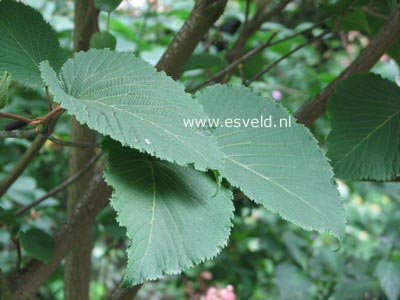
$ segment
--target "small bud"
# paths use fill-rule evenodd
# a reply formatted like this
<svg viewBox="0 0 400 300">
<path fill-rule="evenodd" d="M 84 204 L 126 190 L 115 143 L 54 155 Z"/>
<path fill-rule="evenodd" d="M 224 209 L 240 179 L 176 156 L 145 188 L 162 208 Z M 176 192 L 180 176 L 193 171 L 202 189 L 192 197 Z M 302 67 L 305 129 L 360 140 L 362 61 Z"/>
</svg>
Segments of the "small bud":
<svg viewBox="0 0 400 300">
<path fill-rule="evenodd" d="M 5 71 L 3 76 L 0 76 L 0 109 L 4 108 L 7 104 L 9 96 L 9 89 L 11 81 L 11 75 L 8 73 L 6 72 Z"/>
</svg>

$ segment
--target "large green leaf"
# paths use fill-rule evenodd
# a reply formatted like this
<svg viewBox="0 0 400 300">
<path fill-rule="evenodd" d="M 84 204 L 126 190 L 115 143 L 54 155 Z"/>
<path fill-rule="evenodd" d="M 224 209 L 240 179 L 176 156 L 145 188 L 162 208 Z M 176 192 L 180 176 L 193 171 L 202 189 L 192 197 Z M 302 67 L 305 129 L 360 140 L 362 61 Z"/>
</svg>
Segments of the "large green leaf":
<svg viewBox="0 0 400 300">
<path fill-rule="evenodd" d="M 0 5 L 0 73 L 7 71 L 12 74 L 13 79 L 29 87 L 40 87 L 43 83 L 40 75 L 39 64 L 44 60 L 48 60 L 57 72 L 66 59 L 57 39 L 55 33 L 49 24 L 45 21 L 40 13 L 34 9 L 22 3 L 9 0 L 1 0 Z"/>
<path fill-rule="evenodd" d="M 216 194 L 217 186 L 215 181 L 205 173 L 200 172 L 188 167 L 183 167 L 156 159 L 128 148 L 122 148 L 117 142 L 112 142 L 105 145 L 109 150 L 109 167 L 106 173 L 106 180 L 115 190 L 110 203 L 117 212 L 119 223 L 127 228 L 127 235 L 132 241 L 132 245 L 128 251 L 128 265 L 124 279 L 125 286 L 130 286 L 149 280 L 153 280 L 161 277 L 165 274 L 176 274 L 205 260 L 214 257 L 226 245 L 230 230 L 233 215 L 232 194 L 227 188 L 221 188 Z"/>
<path fill-rule="evenodd" d="M 396 84 L 377 75 L 371 74 L 360 74 L 346 79 L 339 84 L 330 100 L 330 109 L 332 117 L 332 130 L 328 137 L 328 155 L 331 159 L 337 176 L 346 179 L 364 179 L 387 180 L 397 176 L 400 162 L 399 142 L 400 138 L 400 89 Z"/>
<path fill-rule="evenodd" d="M 399 298 L 400 292 L 400 261 L 392 262 L 383 260 L 378 263 L 376 271 L 376 275 L 379 280 L 381 287 L 387 296 L 389 300 L 395 300 Z"/>
<path fill-rule="evenodd" d="M 206 89 L 199 94 L 198 98 L 211 118 L 218 118 L 221 122 L 214 130 L 220 148 L 225 155 L 225 169 L 221 173 L 231 184 L 240 188 L 249 198 L 273 211 L 278 212 L 282 217 L 299 225 L 306 229 L 315 229 L 319 231 L 330 231 L 337 236 L 342 236 L 344 229 L 345 219 L 344 212 L 334 180 L 332 171 L 322 151 L 313 137 L 305 127 L 296 123 L 284 108 L 277 103 L 255 94 L 243 87 L 232 87 L 219 85 Z M 271 114 L 273 123 L 272 128 L 256 128 L 244 122 L 260 119 L 262 115 L 265 121 Z M 283 119 L 292 123 L 290 128 L 279 127 L 280 123 L 285 126 Z M 232 127 L 232 123 L 238 125 L 242 127 Z"/>
<path fill-rule="evenodd" d="M 208 168 L 217 169 L 222 168 L 223 163 L 222 156 L 213 137 L 209 136 L 206 131 L 196 130 L 184 127 L 183 118 L 203 118 L 204 113 L 200 104 L 188 94 L 184 92 L 183 86 L 175 82 L 163 73 L 156 71 L 150 64 L 128 53 L 120 53 L 108 50 L 93 50 L 78 53 L 61 68 L 59 79 L 47 62 L 42 64 L 42 75 L 56 101 L 70 113 L 76 117 L 78 121 L 101 133 L 109 136 L 125 145 L 181 165 L 194 164 L 197 169 L 204 170 Z"/>
</svg>

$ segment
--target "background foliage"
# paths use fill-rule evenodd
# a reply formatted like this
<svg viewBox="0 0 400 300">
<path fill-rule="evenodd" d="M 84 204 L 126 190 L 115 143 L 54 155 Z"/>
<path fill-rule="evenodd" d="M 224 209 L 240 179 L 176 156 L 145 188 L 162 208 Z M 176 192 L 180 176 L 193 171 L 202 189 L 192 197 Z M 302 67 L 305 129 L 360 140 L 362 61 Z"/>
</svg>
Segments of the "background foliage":
<svg viewBox="0 0 400 300">
<path fill-rule="evenodd" d="M 234 228 L 227 248 L 216 258 L 192 269 L 184 274 L 145 284 L 139 292 L 138 299 L 197 299 L 217 289 L 228 291 L 233 286 L 238 299 L 397 299 L 400 291 L 400 188 L 398 183 L 383 183 L 340 181 L 339 188 L 345 207 L 347 220 L 346 235 L 340 246 L 335 238 L 328 235 L 305 231 L 280 219 L 277 215 L 257 206 L 244 197 L 235 198 Z M 337 35 L 309 44 L 283 61 L 266 76 L 252 84 L 252 88 L 263 95 L 279 101 L 291 112 L 295 111 L 341 72 L 366 44 L 367 39 L 376 34 L 381 22 L 361 9 L 367 1 L 356 1 L 360 5 L 327 23 L 346 33 L 346 42 Z M 110 22 L 110 32 L 117 37 L 116 50 L 131 51 L 154 65 L 188 15 L 193 5 L 192 1 L 166 1 L 134 1 L 113 13 Z M 65 216 L 65 193 L 60 193 L 33 209 L 20 221 L 16 222 L 10 217 L 11 231 L 0 229 L 0 266 L 6 273 L 14 268 L 17 257 L 14 244 L 10 242 L 13 232 L 25 232 L 20 238 L 24 260 L 29 256 L 44 260 L 54 255 L 51 251 L 53 242 L 49 234 L 62 223 Z M 118 226 L 113 210 L 108 207 L 98 216 L 96 223 L 91 290 L 91 299 L 102 299 L 120 280 L 126 265 L 126 247 L 125 229 Z M 35 160 L 2 199 L 0 214 L 7 220 L 7 211 L 27 205 L 51 189 L 68 176 L 66 171 L 69 149 L 48 141 Z M 191 89 L 227 64 L 220 49 L 232 44 L 237 35 L 232 29 L 234 18 L 243 21 L 244 1 L 230 1 L 223 17 L 184 67 L 182 83 Z M 278 31 L 278 37 L 285 37 L 317 22 L 344 7 L 346 1 L 304 1 L 291 4 L 284 12 L 263 25 L 262 29 L 248 43 L 249 49 L 270 37 L 272 31 Z M 24 1 L 39 9 L 54 28 L 67 55 L 71 55 L 72 19 L 72 3 L 63 1 L 42 1 Z M 231 79 L 231 83 L 242 83 L 242 71 L 250 79 L 259 72 L 263 66 L 275 60 L 306 41 L 306 36 L 300 35 L 270 48 L 243 64 Z M 11 90 L 10 103 L 6 111 L 23 112 L 28 107 L 36 113 L 45 114 L 47 109 L 44 92 L 36 92 L 14 84 Z M 0 177 L 5 176 L 31 142 L 27 139 L 0 139 Z M 399 74 L 399 43 L 389 53 L 393 59 L 384 56 L 372 71 L 391 81 Z M 63 299 L 63 265 L 40 290 L 41 299 Z M 314 123 L 312 130 L 323 149 L 330 127 L 330 114 Z M 54 134 L 58 137 L 68 139 L 70 133 L 67 115 L 63 115 Z M 384 15 L 390 12 L 394 1 L 381 1 L 378 5 L 378 13 Z M 100 26 L 105 30 L 106 14 L 102 12 Z M 30 239 L 32 231 L 39 231 L 34 241 Z M 316 27 L 312 33 L 317 34 L 325 28 Z M 210 51 L 202 51 L 209 44 Z M 6 123 L 0 120 L 1 128 Z"/>
</svg>

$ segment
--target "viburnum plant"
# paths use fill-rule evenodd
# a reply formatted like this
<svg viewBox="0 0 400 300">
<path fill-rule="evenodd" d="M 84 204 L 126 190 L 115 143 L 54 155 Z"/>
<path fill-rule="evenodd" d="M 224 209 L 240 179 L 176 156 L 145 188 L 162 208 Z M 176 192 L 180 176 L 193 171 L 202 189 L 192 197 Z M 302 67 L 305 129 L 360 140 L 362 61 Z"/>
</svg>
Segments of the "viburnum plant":
<svg viewBox="0 0 400 300">
<path fill-rule="evenodd" d="M 41 135 L 54 140 L 52 132 L 61 114 L 67 113 L 97 132 L 102 138 L 100 145 L 81 142 L 58 142 L 80 147 L 99 147 L 106 157 L 104 178 L 113 191 L 109 202 L 117 214 L 118 223 L 127 228 L 127 236 L 131 241 L 123 286 L 132 286 L 170 274 L 176 274 L 215 256 L 227 245 L 232 225 L 234 192 L 240 190 L 250 199 L 305 229 L 331 233 L 339 239 L 344 235 L 345 216 L 330 163 L 310 131 L 294 119 L 283 106 L 242 86 L 211 85 L 193 94 L 186 92 L 184 86 L 132 53 L 114 51 L 115 40 L 110 33 L 103 32 L 92 37 L 92 50 L 76 53 L 68 60 L 52 28 L 44 20 L 40 13 L 27 5 L 9 0 L 1 0 L 0 5 L 0 71 L 3 75 L 0 84 L 1 108 L 7 105 L 9 78 L 31 89 L 44 89 L 48 97 L 49 112 L 42 117 L 30 118 L 0 111 L 0 117 L 15 119 L 34 128 L 26 131 L 17 131 L 16 135 Z M 373 75 L 360 75 L 343 82 L 339 88 L 332 106 L 333 130 L 328 140 L 330 147 L 328 154 L 338 172 L 346 178 L 375 179 L 387 180 L 399 176 L 399 87 Z M 290 119 L 291 127 L 217 127 L 208 129 L 184 126 L 183 119 L 252 119 L 271 115 L 275 119 Z M 371 103 L 371 107 L 363 106 L 371 117 L 377 116 L 376 122 L 361 128 L 348 110 L 359 110 L 355 105 L 346 109 L 341 96 L 354 83 L 354 99 Z M 378 101 L 373 96 L 363 97 L 362 91 L 366 86 L 378 93 L 375 85 L 391 94 L 386 100 L 389 108 L 379 112 Z M 373 165 L 364 165 L 358 156 L 378 155 L 383 140 L 387 144 L 385 158 Z M 109 13 L 118 5 L 119 1 L 95 1 L 97 7 Z M 34 258 L 46 261 L 47 257 L 38 255 L 34 250 L 30 253 Z M 3 218 L 2 222 L 12 227 L 14 219 Z"/>
<path fill-rule="evenodd" d="M 118 216 L 118 222 L 127 228 L 127 236 L 133 241 L 128 251 L 128 263 L 124 283 L 128 286 L 159 278 L 165 274 L 176 274 L 218 254 L 227 243 L 232 225 L 231 220 L 233 216 L 232 189 L 238 188 L 251 199 L 306 229 L 330 232 L 339 238 L 343 235 L 345 221 L 344 212 L 329 163 L 308 129 L 293 120 L 291 128 L 218 128 L 210 129 L 185 127 L 182 119 L 229 118 L 257 118 L 261 113 L 278 119 L 291 117 L 281 105 L 239 86 L 215 85 L 200 91 L 194 96 L 185 92 L 183 86 L 134 55 L 105 49 L 77 53 L 67 60 L 51 28 L 37 11 L 21 3 L 8 0 L 0 2 L 1 32 L 0 70 L 9 72 L 13 79 L 31 88 L 46 88 L 51 96 L 51 110 L 46 116 L 37 118 L 30 122 L 38 131 L 47 130 L 60 114 L 66 112 L 107 138 L 101 146 L 108 156 L 108 165 L 104 175 L 106 181 L 114 190 L 110 201 Z M 13 17 L 17 12 L 22 22 L 15 22 Z"/>
</svg>

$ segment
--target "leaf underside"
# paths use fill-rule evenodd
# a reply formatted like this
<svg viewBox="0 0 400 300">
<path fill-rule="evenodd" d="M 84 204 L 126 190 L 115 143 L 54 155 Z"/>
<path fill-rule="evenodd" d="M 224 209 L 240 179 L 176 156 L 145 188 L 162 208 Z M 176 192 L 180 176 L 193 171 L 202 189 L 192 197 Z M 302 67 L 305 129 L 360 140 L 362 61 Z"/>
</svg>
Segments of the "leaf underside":
<svg viewBox="0 0 400 300">
<path fill-rule="evenodd" d="M 8 0 L 1 0 L 0 5 L 0 73 L 6 71 L 12 74 L 13 79 L 28 87 L 36 88 L 42 86 L 43 82 L 40 74 L 39 65 L 43 60 L 48 60 L 53 68 L 58 71 L 66 59 L 65 55 L 59 44 L 55 33 L 49 24 L 45 21 L 40 13 L 31 7 L 19 2 Z"/>
<path fill-rule="evenodd" d="M 200 118 L 205 116 L 200 104 L 188 94 L 184 92 L 183 86 L 175 82 L 163 73 L 156 71 L 150 64 L 128 53 L 123 53 L 107 50 L 98 50 L 94 49 L 87 52 L 79 52 L 74 57 L 66 62 L 62 68 L 58 79 L 56 75 L 46 61 L 42 65 L 42 75 L 56 101 L 80 122 L 101 133 L 121 142 L 124 146 L 128 146 L 180 165 L 194 164 L 195 168 L 201 170 L 222 168 L 223 164 L 222 155 L 218 149 L 216 141 L 207 132 L 185 127 L 182 118 Z"/>
<path fill-rule="evenodd" d="M 337 176 L 344 179 L 362 180 L 366 179 L 381 180 L 389 180 L 399 175 L 400 159 L 400 88 L 394 83 L 374 74 L 359 74 L 344 80 L 339 84 L 330 100 L 330 110 L 332 118 L 332 130 L 327 139 L 328 147 L 328 153 Z"/>
<path fill-rule="evenodd" d="M 278 213 L 284 218 L 307 229 L 312 229 L 320 231 L 329 231 L 340 238 L 344 231 L 345 219 L 344 212 L 333 177 L 333 173 L 322 151 L 309 131 L 303 126 L 298 124 L 292 119 L 290 128 L 254 128 L 250 126 L 237 128 L 219 127 L 215 128 L 214 134 L 217 138 L 219 146 L 225 157 L 225 168 L 221 173 L 231 184 L 241 189 L 249 198 L 271 210 Z M 262 114 L 267 119 L 271 114 L 274 125 L 279 125 L 281 119 L 286 119 L 290 117 L 287 111 L 277 103 L 255 94 L 243 87 L 233 87 L 220 85 L 207 88 L 198 95 L 198 99 L 211 118 L 218 118 L 223 122 L 227 119 L 260 119 Z"/>
<path fill-rule="evenodd" d="M 155 280 L 166 274 L 176 274 L 201 262 L 217 255 L 226 244 L 229 236 L 233 214 L 232 194 L 227 188 L 221 188 L 215 196 L 217 185 L 213 179 L 205 173 L 159 160 L 125 147 L 114 141 L 107 141 L 104 146 L 109 150 L 109 167 L 105 174 L 106 181 L 115 189 L 111 199 L 111 204 L 117 213 L 119 223 L 127 228 L 127 235 L 132 241 L 132 245 L 128 250 L 128 264 L 124 279 L 124 286 L 132 286 L 148 280 Z"/>
</svg>

